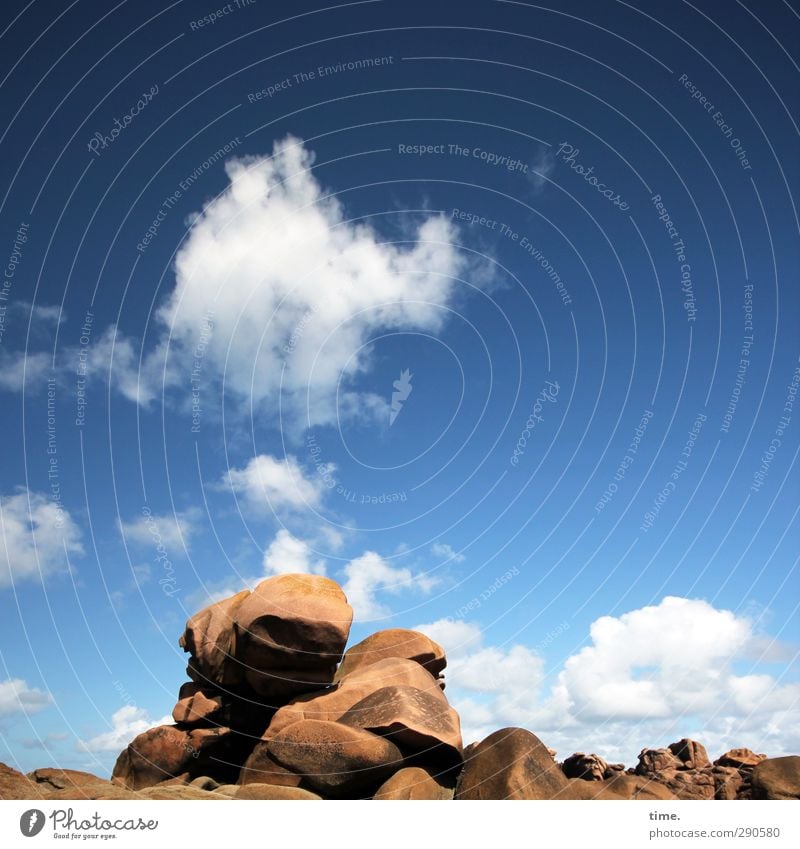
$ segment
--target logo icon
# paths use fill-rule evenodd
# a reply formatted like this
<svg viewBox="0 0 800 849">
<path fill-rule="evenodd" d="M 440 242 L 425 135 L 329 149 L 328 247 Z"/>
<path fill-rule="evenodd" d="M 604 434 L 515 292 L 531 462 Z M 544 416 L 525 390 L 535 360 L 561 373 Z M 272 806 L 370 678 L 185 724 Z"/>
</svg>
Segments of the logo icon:
<svg viewBox="0 0 800 849">
<path fill-rule="evenodd" d="M 400 374 L 399 379 L 393 382 L 393 386 L 396 391 L 392 392 L 390 419 L 390 426 L 393 425 L 403 406 L 403 404 L 408 398 L 413 388 L 411 381 L 412 375 L 409 369 L 405 369 Z"/>
<path fill-rule="evenodd" d="M 39 834 L 42 830 L 45 824 L 45 815 L 41 810 L 35 809 L 30 809 L 22 814 L 20 821 L 20 830 L 23 835 L 29 837 L 33 837 Z"/>
</svg>

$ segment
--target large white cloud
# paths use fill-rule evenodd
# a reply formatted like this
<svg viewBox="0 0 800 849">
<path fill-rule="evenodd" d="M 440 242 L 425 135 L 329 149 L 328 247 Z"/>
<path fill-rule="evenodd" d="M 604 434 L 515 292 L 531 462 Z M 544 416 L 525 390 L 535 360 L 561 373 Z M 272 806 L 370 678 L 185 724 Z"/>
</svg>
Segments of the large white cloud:
<svg viewBox="0 0 800 849">
<path fill-rule="evenodd" d="M 477 625 L 459 620 L 445 620 L 416 627 L 442 643 L 448 652 L 448 694 L 461 715 L 465 740 L 480 739 L 498 727 L 515 724 L 531 729 L 564 757 L 574 751 L 590 751 L 631 764 L 643 745 L 662 746 L 684 736 L 694 736 L 716 755 L 731 747 L 744 746 L 775 755 L 800 751 L 800 684 L 778 680 L 760 665 L 775 659 L 775 649 L 747 617 L 717 608 L 703 600 L 667 597 L 659 604 L 596 620 L 590 627 L 591 644 L 569 656 L 549 684 L 542 658 L 524 646 L 485 647 Z"/>
<path fill-rule="evenodd" d="M 0 716 L 18 713 L 30 714 L 40 711 L 52 703 L 52 698 L 50 694 L 39 689 L 30 687 L 24 679 L 10 678 L 0 682 Z"/>
<path fill-rule="evenodd" d="M 346 381 L 369 367 L 369 348 L 364 346 L 372 332 L 382 328 L 413 328 L 436 332 L 443 326 L 464 262 L 453 244 L 454 228 L 445 216 L 429 216 L 413 230 L 406 224 L 405 244 L 385 242 L 368 224 L 349 222 L 339 201 L 324 190 L 312 172 L 314 157 L 296 137 L 276 142 L 272 156 L 233 159 L 225 165 L 231 185 L 198 214 L 176 258 L 176 287 L 157 314 L 170 337 L 170 381 L 187 372 L 200 351 L 204 375 L 224 376 L 227 391 L 272 412 L 277 410 L 279 393 L 284 413 L 301 415 L 309 408 L 312 424 L 334 420 L 336 390 L 342 376 Z M 355 395 L 344 392 L 345 409 L 350 412 L 374 407 L 368 394 L 360 405 Z M 138 391 L 143 400 L 154 396 L 152 388 L 144 392 Z M 149 359 L 147 381 L 154 376 Z M 156 360 L 163 358 L 163 349 L 155 353 Z"/>
<path fill-rule="evenodd" d="M 70 556 L 79 556 L 84 553 L 80 529 L 66 510 L 42 494 L 19 487 L 14 495 L 0 497 L 0 589 L 24 580 L 36 580 L 58 572 L 68 572 Z"/>
</svg>

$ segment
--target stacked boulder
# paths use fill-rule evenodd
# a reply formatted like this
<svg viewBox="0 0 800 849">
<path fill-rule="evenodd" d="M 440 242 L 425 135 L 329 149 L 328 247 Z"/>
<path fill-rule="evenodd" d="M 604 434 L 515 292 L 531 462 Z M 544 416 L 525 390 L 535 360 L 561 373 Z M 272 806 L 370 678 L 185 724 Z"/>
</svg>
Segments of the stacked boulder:
<svg viewBox="0 0 800 849">
<path fill-rule="evenodd" d="M 208 607 L 190 619 L 179 643 L 190 656 L 187 671 L 191 680 L 181 687 L 173 713 L 175 724 L 150 729 L 134 739 L 117 760 L 112 780 L 132 791 L 169 783 L 213 782 L 215 791 L 248 798 L 451 798 L 463 758 L 459 718 L 444 696 L 441 674 L 447 663 L 442 647 L 420 633 L 399 629 L 378 632 L 344 653 L 354 613 L 339 585 L 325 577 L 289 573 L 265 580 L 251 592 L 245 591 Z"/>
</svg>

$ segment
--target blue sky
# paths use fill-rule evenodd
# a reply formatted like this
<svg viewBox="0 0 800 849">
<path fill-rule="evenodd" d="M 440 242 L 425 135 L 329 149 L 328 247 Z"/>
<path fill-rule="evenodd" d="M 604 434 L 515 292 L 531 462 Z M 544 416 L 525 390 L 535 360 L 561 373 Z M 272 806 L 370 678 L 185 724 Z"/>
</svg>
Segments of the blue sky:
<svg viewBox="0 0 800 849">
<path fill-rule="evenodd" d="M 187 617 L 209 600 L 287 569 L 325 574 L 343 583 L 356 612 L 351 643 L 383 626 L 421 627 L 449 651 L 448 691 L 470 740 L 508 724 L 528 726 L 563 757 L 578 749 L 629 762 L 642 747 L 694 735 L 715 754 L 736 745 L 776 754 L 798 751 L 797 460 L 800 433 L 798 316 L 797 109 L 797 13 L 786 3 L 682 3 L 670 9 L 606 1 L 557 3 L 557 9 L 512 2 L 310 4 L 281 21 L 268 4 L 136 3 L 7 5 L 3 13 L 5 131 L 2 137 L 0 388 L 4 440 L 0 564 L 0 759 L 24 769 L 51 763 L 105 773 L 129 738 L 170 713 L 186 662 L 176 642 Z"/>
</svg>

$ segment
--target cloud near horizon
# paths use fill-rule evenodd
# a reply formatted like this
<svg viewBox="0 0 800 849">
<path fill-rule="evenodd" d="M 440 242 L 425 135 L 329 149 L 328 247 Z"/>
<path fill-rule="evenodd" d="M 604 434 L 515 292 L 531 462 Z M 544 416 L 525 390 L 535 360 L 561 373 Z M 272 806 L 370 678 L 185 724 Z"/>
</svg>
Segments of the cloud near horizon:
<svg viewBox="0 0 800 849">
<path fill-rule="evenodd" d="M 590 625 L 590 644 L 569 655 L 559 670 L 548 676 L 543 658 L 523 645 L 485 647 L 479 625 L 447 619 L 416 627 L 443 644 L 448 653 L 448 694 L 463 720 L 465 742 L 480 739 L 502 726 L 518 725 L 532 730 L 564 757 L 575 751 L 593 751 L 609 759 L 633 764 L 642 746 L 661 746 L 685 736 L 693 736 L 717 754 L 739 745 L 776 755 L 800 749 L 800 683 L 783 682 L 764 671 L 762 664 L 770 661 L 771 641 L 756 632 L 752 620 L 701 600 L 668 596 L 658 603 L 619 615 L 601 617 Z"/>
</svg>

